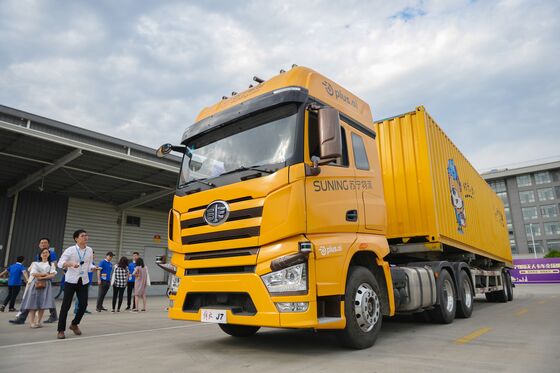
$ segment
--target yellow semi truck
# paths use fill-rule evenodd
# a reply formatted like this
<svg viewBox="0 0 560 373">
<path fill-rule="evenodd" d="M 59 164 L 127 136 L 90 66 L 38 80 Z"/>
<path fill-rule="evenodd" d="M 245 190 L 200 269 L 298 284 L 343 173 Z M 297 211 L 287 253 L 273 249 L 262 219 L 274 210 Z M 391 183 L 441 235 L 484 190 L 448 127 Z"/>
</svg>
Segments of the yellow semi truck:
<svg viewBox="0 0 560 373">
<path fill-rule="evenodd" d="M 489 301 L 505 302 L 514 298 L 509 270 L 512 262 L 503 204 L 423 108 L 374 123 L 369 105 L 331 80 L 310 69 L 297 66 L 266 81 L 254 77 L 258 84 L 202 110 L 194 123 L 186 128 L 180 145 L 163 144 L 158 150 L 159 157 L 175 150 L 184 154 L 173 205 L 169 213 L 169 246 L 174 275 L 171 282 L 169 317 L 173 319 L 217 323 L 224 332 L 236 337 L 252 336 L 261 327 L 326 329 L 337 332 L 344 346 L 364 349 L 374 344 L 384 317 L 402 313 L 421 314 L 437 323 L 451 323 L 455 317 L 471 317 L 475 295 L 484 293 Z"/>
</svg>

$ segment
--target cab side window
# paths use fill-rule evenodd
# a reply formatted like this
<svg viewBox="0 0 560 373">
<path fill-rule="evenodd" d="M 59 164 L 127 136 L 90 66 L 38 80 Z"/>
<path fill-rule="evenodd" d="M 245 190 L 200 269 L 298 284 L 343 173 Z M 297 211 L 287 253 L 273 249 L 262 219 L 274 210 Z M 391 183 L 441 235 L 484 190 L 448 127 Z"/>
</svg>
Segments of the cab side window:
<svg viewBox="0 0 560 373">
<path fill-rule="evenodd" d="M 362 137 L 354 133 L 351 134 L 353 153 L 354 155 L 355 165 L 357 169 L 366 170 L 370 169 L 364 142 L 363 141 Z"/>
<path fill-rule="evenodd" d="M 310 157 L 315 156 L 320 157 L 319 131 L 318 130 L 318 118 L 317 113 L 309 112 L 308 124 L 309 140 L 309 151 Z M 345 128 L 341 127 L 342 156 L 336 159 L 337 160 L 328 164 L 335 165 L 347 167 L 349 166 L 347 141 Z"/>
</svg>

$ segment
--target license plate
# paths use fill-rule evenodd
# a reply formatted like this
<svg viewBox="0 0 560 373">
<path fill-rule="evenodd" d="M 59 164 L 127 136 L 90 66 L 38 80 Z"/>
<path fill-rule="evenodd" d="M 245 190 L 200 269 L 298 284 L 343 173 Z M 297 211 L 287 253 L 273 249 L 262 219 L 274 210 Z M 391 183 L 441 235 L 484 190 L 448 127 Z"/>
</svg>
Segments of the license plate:
<svg viewBox="0 0 560 373">
<path fill-rule="evenodd" d="M 216 323 L 227 323 L 227 317 L 226 310 L 203 309 L 202 309 L 201 312 L 201 322 Z"/>
</svg>

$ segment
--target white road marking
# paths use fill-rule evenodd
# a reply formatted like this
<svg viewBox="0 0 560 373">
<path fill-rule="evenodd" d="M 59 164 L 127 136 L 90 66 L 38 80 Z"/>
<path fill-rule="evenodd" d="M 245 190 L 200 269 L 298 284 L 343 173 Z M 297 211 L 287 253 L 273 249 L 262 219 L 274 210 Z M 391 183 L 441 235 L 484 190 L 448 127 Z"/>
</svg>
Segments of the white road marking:
<svg viewBox="0 0 560 373">
<path fill-rule="evenodd" d="M 64 342 L 70 341 L 74 342 L 82 340 L 86 340 L 105 337 L 112 336 L 117 336 L 130 335 L 148 332 L 178 329 L 195 327 L 206 326 L 210 325 L 205 323 L 201 323 L 199 324 L 194 324 L 178 326 L 158 328 L 142 330 L 134 331 L 123 332 L 103 334 L 90 336 L 80 337 L 82 336 L 76 336 L 76 338 L 57 339 L 17 344 L 0 346 L 0 350 L 9 348 L 29 346 L 44 344 Z M 57 338 L 55 334 L 53 334 L 53 338 Z M 72 333 L 70 330 L 65 333 L 68 334 L 68 332 Z"/>
</svg>

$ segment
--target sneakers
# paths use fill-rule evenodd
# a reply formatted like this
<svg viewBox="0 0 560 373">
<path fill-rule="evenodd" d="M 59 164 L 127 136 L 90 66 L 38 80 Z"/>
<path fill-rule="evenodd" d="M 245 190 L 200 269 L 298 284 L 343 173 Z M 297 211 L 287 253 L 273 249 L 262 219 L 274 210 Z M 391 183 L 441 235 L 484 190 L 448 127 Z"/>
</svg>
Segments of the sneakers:
<svg viewBox="0 0 560 373">
<path fill-rule="evenodd" d="M 91 312 L 87 310 L 85 310 L 84 313 L 87 314 L 91 314 Z"/>
<path fill-rule="evenodd" d="M 9 312 L 16 312 L 16 309 L 14 308 L 9 308 Z"/>
<path fill-rule="evenodd" d="M 103 311 L 107 311 L 109 310 L 103 307 L 101 307 L 101 310 Z"/>
<path fill-rule="evenodd" d="M 65 333 L 62 331 L 61 331 L 57 333 L 57 339 L 65 339 L 66 337 L 65 338 Z"/>
<path fill-rule="evenodd" d="M 102 310 L 98 308 L 95 310 L 98 312 L 102 312 Z"/>
<path fill-rule="evenodd" d="M 25 322 L 26 321 L 20 318 L 15 318 L 17 319 L 9 320 L 10 323 L 15 324 L 24 324 Z"/>
<path fill-rule="evenodd" d="M 0 308 L 0 312 L 4 312 L 5 310 L 6 305 L 5 307 L 5 305 L 1 305 Z"/>
<path fill-rule="evenodd" d="M 130 306 L 128 306 L 124 309 L 126 310 L 130 310 Z"/>
<path fill-rule="evenodd" d="M 82 333 L 78 326 L 79 325 L 73 325 L 73 324 L 69 326 L 69 329 L 73 331 L 75 335 L 81 335 Z"/>
<path fill-rule="evenodd" d="M 112 308 L 111 313 L 115 313 L 115 309 L 113 309 Z"/>
<path fill-rule="evenodd" d="M 53 323 L 58 322 L 58 319 L 56 318 L 49 317 L 48 319 L 43 322 L 46 323 Z"/>
</svg>

